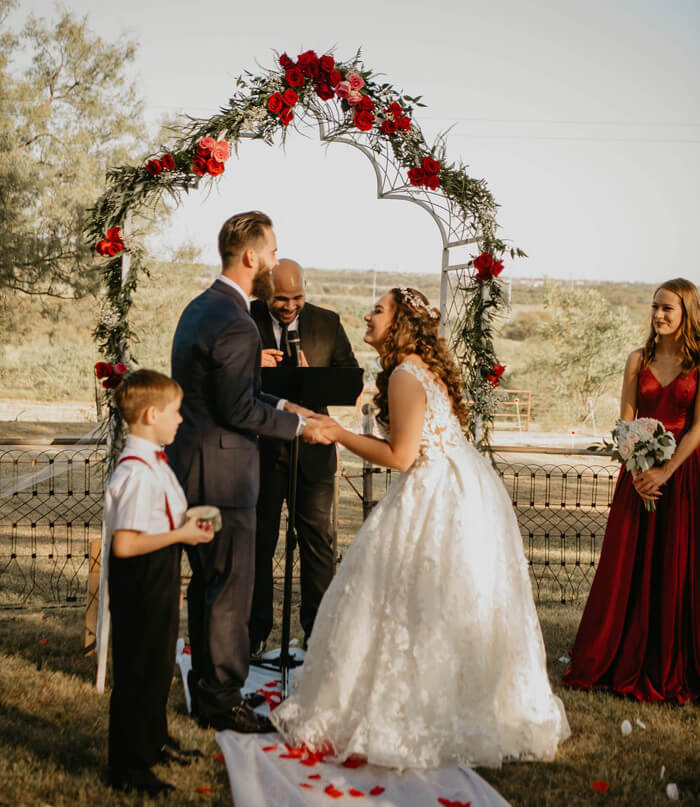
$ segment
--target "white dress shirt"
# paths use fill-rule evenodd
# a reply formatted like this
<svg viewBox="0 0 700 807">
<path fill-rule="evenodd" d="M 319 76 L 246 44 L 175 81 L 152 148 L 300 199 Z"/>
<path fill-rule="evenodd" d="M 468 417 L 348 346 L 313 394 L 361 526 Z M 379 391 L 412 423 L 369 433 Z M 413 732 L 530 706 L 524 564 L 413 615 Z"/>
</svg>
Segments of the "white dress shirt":
<svg viewBox="0 0 700 807">
<path fill-rule="evenodd" d="M 276 319 L 268 309 L 268 311 L 272 323 L 273 333 L 276 343 L 278 349 L 281 349 L 282 324 Z M 292 331 L 298 331 L 298 315 L 287 327 L 288 333 Z"/>
<path fill-rule="evenodd" d="M 128 456 L 136 456 L 147 463 L 137 460 L 128 460 L 117 465 L 110 479 L 105 496 L 104 517 L 109 542 L 116 530 L 130 530 L 151 534 L 167 533 L 172 530 L 165 506 L 166 496 L 175 527 L 179 527 L 184 523 L 187 499 L 175 475 L 166 462 L 156 457 L 156 452 L 161 450 L 160 446 L 143 438 L 128 435 L 124 449 L 118 460 Z"/>
<path fill-rule="evenodd" d="M 248 312 L 250 312 L 250 301 L 247 294 L 243 290 L 237 283 L 225 275 L 221 273 L 216 279 L 228 285 L 236 290 L 243 300 L 245 305 Z"/>
</svg>

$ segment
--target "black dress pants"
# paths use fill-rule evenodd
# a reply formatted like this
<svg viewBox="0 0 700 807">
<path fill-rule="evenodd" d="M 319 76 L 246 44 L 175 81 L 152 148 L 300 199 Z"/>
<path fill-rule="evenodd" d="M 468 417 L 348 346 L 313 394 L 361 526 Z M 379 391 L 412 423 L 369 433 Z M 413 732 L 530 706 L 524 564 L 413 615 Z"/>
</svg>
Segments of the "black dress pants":
<svg viewBox="0 0 700 807">
<path fill-rule="evenodd" d="M 299 541 L 301 576 L 301 596 L 300 621 L 306 637 L 310 635 L 320 602 L 334 575 L 335 560 L 333 553 L 330 520 L 333 498 L 333 476 L 311 481 L 299 470 L 297 477 L 296 508 L 295 524 Z M 258 501 L 255 564 L 255 584 L 250 624 L 251 645 L 266 640 L 273 626 L 273 560 L 278 540 L 282 506 L 288 495 L 289 479 L 289 452 L 285 446 L 276 458 L 261 457 L 261 487 Z"/>
<path fill-rule="evenodd" d="M 179 624 L 180 563 L 181 548 L 175 544 L 145 555 L 128 558 L 109 557 L 109 588 L 112 625 L 113 683 L 111 698 L 108 747 L 108 763 L 113 774 L 149 769 L 156 761 L 168 737 L 166 706 L 175 664 L 175 648 Z"/>
<path fill-rule="evenodd" d="M 190 679 L 193 713 L 205 718 L 224 713 L 242 700 L 240 690 L 248 674 L 249 650 L 248 628 L 254 580 L 255 548 L 255 508 L 221 508 L 223 526 L 211 543 L 187 548 L 192 575 L 188 590 L 189 635 L 192 652 L 192 668 Z"/>
</svg>

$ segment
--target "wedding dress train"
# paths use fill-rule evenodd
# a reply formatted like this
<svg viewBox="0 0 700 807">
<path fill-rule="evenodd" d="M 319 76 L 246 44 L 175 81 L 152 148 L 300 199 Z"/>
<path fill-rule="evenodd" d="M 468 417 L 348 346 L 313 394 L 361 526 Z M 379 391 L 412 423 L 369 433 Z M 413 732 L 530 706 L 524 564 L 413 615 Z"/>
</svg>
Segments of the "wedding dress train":
<svg viewBox="0 0 700 807">
<path fill-rule="evenodd" d="M 393 371 L 414 374 L 426 392 L 426 412 L 418 459 L 410 469 L 396 478 L 358 532 L 319 608 L 305 661 L 290 697 L 271 714 L 271 720 L 288 741 L 317 750 L 332 748 L 337 760 L 360 754 L 375 764 L 399 768 L 430 768 L 459 764 L 497 766 L 505 759 L 551 759 L 570 731 L 561 701 L 552 692 L 546 670 L 546 656 L 517 522 L 505 488 L 490 464 L 465 439 L 446 394 L 428 370 L 406 360 Z"/>
</svg>

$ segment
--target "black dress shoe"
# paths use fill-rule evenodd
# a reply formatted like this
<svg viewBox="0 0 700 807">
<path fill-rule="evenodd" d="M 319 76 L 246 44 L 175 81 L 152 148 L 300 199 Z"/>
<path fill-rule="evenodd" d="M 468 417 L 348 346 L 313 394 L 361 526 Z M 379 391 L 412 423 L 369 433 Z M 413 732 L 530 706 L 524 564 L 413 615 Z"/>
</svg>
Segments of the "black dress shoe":
<svg viewBox="0 0 700 807">
<path fill-rule="evenodd" d="M 172 791 L 176 788 L 173 785 L 160 779 L 148 769 L 140 770 L 110 771 L 108 782 L 110 787 L 127 793 L 132 791 L 136 791 L 151 796 L 155 796 L 161 793 Z"/>
<path fill-rule="evenodd" d="M 275 730 L 268 718 L 254 712 L 247 703 L 241 702 L 227 712 L 208 716 L 200 715 L 198 719 L 202 728 L 213 728 L 217 730 L 230 730 L 241 733 L 267 733 Z"/>
<path fill-rule="evenodd" d="M 161 747 L 159 762 L 163 764 L 169 764 L 174 763 L 183 766 L 189 765 L 198 758 L 202 758 L 203 754 L 197 749 L 183 749 L 178 745 L 173 744 L 169 741 Z"/>
<path fill-rule="evenodd" d="M 266 700 L 264 695 L 260 693 L 256 692 L 252 692 L 246 694 L 242 696 L 245 703 L 252 709 L 254 709 L 258 706 L 264 704 Z"/>
</svg>

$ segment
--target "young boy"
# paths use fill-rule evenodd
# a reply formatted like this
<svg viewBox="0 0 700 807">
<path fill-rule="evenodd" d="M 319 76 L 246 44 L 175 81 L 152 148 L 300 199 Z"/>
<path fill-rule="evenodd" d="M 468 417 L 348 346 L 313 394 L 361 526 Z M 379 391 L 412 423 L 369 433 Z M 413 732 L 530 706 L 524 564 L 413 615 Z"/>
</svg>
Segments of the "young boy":
<svg viewBox="0 0 700 807">
<path fill-rule="evenodd" d="M 181 543 L 193 545 L 212 541 L 213 531 L 198 527 L 195 517 L 185 521 L 186 499 L 161 447 L 172 442 L 182 419 L 179 411 L 183 393 L 177 382 L 158 372 L 142 369 L 127 375 L 114 392 L 115 402 L 128 426 L 128 437 L 106 491 L 104 517 L 111 544 L 108 575 L 112 631 L 113 671 L 114 684 L 110 704 L 109 746 L 108 757 L 110 786 L 123 790 L 135 790 L 151 795 L 173 789 L 173 785 L 158 778 L 149 768 L 156 763 L 173 761 L 186 765 L 198 752 L 185 751 L 168 735 L 166 705 L 175 662 L 175 650 L 179 621 L 180 569 Z"/>
</svg>

